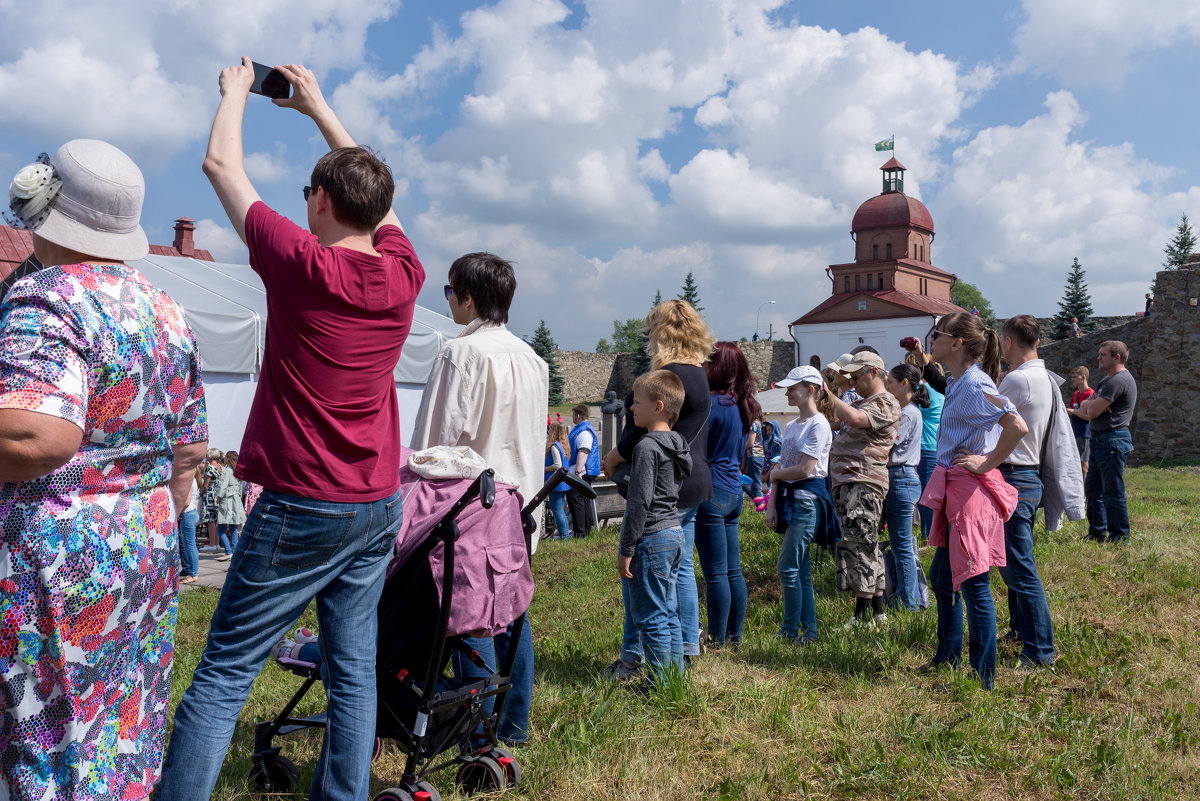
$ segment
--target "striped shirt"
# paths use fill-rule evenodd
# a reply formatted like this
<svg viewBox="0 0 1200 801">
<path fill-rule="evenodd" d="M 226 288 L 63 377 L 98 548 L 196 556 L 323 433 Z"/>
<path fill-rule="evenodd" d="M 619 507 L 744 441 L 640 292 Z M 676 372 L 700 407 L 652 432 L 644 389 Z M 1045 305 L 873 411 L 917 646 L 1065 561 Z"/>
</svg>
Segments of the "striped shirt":
<svg viewBox="0 0 1200 801">
<path fill-rule="evenodd" d="M 1001 433 L 998 422 L 1005 413 L 1017 414 L 1017 409 L 1009 400 L 1001 395 L 993 382 L 978 364 L 972 364 L 961 377 L 947 379 L 946 393 L 937 438 L 937 464 L 947 468 L 951 467 L 956 453 L 961 452 L 986 456 L 994 450 Z M 1004 408 L 997 408 L 985 395 L 1001 398 L 1004 402 Z"/>
</svg>

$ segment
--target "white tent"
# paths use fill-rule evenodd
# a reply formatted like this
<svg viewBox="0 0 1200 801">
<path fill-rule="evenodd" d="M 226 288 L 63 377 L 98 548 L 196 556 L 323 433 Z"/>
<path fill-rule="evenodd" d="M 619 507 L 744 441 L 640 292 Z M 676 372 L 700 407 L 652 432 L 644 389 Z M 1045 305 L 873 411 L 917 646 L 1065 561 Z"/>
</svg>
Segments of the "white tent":
<svg viewBox="0 0 1200 801">
<path fill-rule="evenodd" d="M 781 428 L 798 415 L 798 410 L 786 402 L 786 388 L 773 388 L 756 393 L 756 398 L 761 406 L 764 417 L 779 424 Z"/>
<path fill-rule="evenodd" d="M 153 284 L 167 293 L 182 307 L 196 339 L 204 365 L 204 382 L 211 445 L 222 450 L 239 449 L 259 374 L 265 338 L 266 296 L 262 282 L 248 265 L 215 263 L 186 257 L 149 255 L 145 259 L 129 263 Z M 393 374 L 399 403 L 403 436 L 409 436 L 433 361 L 445 341 L 456 336 L 462 327 L 443 315 L 417 305 L 410 333 Z"/>
</svg>

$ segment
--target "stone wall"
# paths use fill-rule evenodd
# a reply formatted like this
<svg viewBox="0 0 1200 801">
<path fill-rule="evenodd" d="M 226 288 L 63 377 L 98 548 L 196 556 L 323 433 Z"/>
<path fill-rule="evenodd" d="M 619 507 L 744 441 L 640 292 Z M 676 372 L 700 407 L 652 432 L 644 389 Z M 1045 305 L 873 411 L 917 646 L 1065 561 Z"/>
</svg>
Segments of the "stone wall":
<svg viewBox="0 0 1200 801">
<path fill-rule="evenodd" d="M 622 400 L 632 387 L 634 376 L 634 354 L 601 354 L 586 352 L 558 350 L 557 355 L 565 381 L 564 403 L 600 403 L 610 389 Z M 794 366 L 794 343 L 790 340 L 737 343 L 745 354 L 760 389 L 766 389 L 786 375 Z"/>
<path fill-rule="evenodd" d="M 1096 323 L 1096 330 L 1108 329 L 1141 319 L 1141 315 L 1123 315 L 1119 316 L 1093 316 L 1092 320 Z M 1042 343 L 1048 343 L 1056 341 L 1054 334 L 1055 328 L 1055 318 L 1051 317 L 1037 318 L 1040 330 L 1040 338 Z M 998 318 L 996 331 L 999 331 L 1001 326 L 1005 323 L 1007 318 Z"/>
<path fill-rule="evenodd" d="M 1150 317 L 1138 317 L 1121 325 L 1096 331 L 1081 338 L 1058 341 L 1042 346 L 1039 351 L 1048 368 L 1066 377 L 1072 367 L 1083 364 L 1091 370 L 1090 385 L 1094 387 L 1104 376 L 1096 368 L 1096 355 L 1100 342 L 1119 339 L 1131 349 L 1128 367 L 1138 384 L 1139 399 L 1132 427 L 1135 449 L 1130 460 L 1139 463 L 1157 462 L 1166 459 L 1200 459 L 1200 437 L 1197 422 L 1200 418 L 1200 306 L 1200 268 L 1158 272 L 1155 287 L 1155 311 Z M 1069 399 L 1068 385 L 1063 388 Z"/>
</svg>

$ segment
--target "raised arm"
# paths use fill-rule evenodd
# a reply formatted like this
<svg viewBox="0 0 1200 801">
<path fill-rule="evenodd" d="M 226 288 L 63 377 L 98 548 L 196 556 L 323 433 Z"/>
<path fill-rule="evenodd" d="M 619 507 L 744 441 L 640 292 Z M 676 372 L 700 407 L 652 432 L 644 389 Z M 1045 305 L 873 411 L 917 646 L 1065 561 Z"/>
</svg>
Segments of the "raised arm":
<svg viewBox="0 0 1200 801">
<path fill-rule="evenodd" d="M 249 208 L 260 199 L 244 169 L 242 128 L 246 100 L 254 78 L 252 62 L 244 56 L 240 65 L 225 68 L 220 74 L 219 83 L 222 98 L 215 116 L 203 168 L 221 202 L 230 221 L 245 244 L 245 220 Z"/>
<path fill-rule="evenodd" d="M 285 108 L 291 108 L 311 118 L 315 123 L 331 149 L 358 146 L 325 100 L 314 73 L 303 65 L 281 65 L 276 67 L 288 80 L 292 87 L 292 94 L 290 98 L 273 99 L 275 105 Z M 385 225 L 392 225 L 404 230 L 394 210 L 390 209 L 376 229 Z"/>
</svg>

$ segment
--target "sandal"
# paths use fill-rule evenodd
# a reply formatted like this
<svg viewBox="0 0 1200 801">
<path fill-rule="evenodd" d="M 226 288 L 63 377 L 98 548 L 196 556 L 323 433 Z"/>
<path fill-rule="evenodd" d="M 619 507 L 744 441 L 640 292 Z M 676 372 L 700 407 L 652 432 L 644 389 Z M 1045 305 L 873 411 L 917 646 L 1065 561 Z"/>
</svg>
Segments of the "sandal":
<svg viewBox="0 0 1200 801">
<path fill-rule="evenodd" d="M 197 583 L 198 579 L 196 576 L 188 576 L 180 580 L 180 584 L 192 584 Z"/>
</svg>

